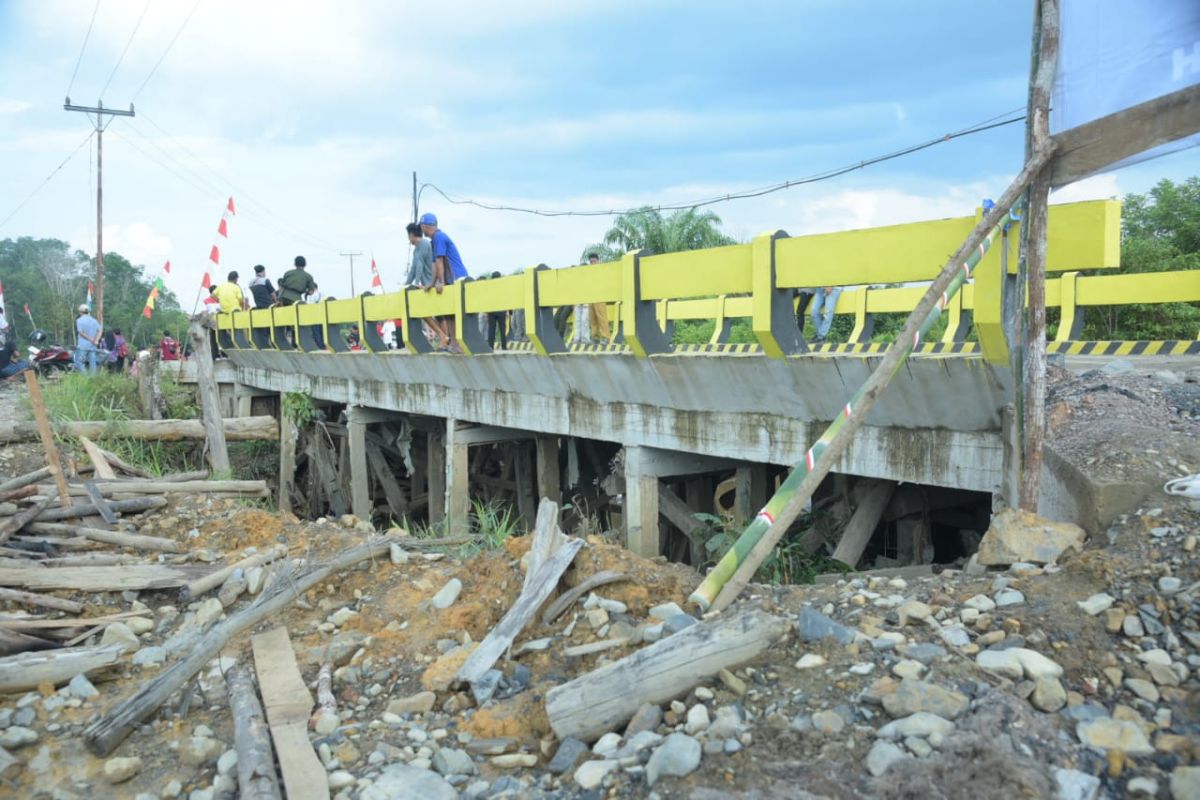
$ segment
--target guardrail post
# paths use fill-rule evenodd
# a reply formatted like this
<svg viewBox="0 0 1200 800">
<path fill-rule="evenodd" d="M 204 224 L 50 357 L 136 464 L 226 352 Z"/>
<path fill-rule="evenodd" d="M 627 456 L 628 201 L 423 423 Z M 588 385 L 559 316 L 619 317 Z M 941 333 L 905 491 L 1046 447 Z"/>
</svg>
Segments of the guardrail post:
<svg viewBox="0 0 1200 800">
<path fill-rule="evenodd" d="M 673 337 L 675 325 L 674 321 L 669 318 L 669 305 L 671 301 L 668 298 L 657 302 L 657 319 L 659 326 L 667 340 L 670 341 Z"/>
<path fill-rule="evenodd" d="M 466 307 L 466 286 L 475 280 L 469 277 L 456 280 L 452 286 L 448 287 L 452 292 L 452 297 L 454 301 L 454 313 L 456 324 L 456 337 L 461 348 L 466 355 L 477 355 L 491 353 L 492 349 L 479 329 L 477 315 L 468 313 Z"/>
<path fill-rule="evenodd" d="M 643 358 L 653 354 L 669 352 L 672 348 L 671 343 L 659 326 L 656 317 L 656 306 L 652 301 L 642 301 L 640 293 L 640 258 L 643 251 L 635 251 L 624 254 L 621 262 L 622 300 L 622 322 L 625 341 L 631 348 L 636 356 Z"/>
<path fill-rule="evenodd" d="M 411 289 L 406 289 L 401 292 L 403 299 L 403 322 L 404 328 L 403 337 L 406 348 L 414 354 L 432 353 L 434 349 L 425 334 L 423 320 L 412 316 L 409 304 L 410 293 L 419 290 Z"/>
<path fill-rule="evenodd" d="M 855 326 L 848 339 L 848 343 L 865 343 L 869 342 L 873 334 L 874 321 L 873 314 L 868 312 L 868 296 L 870 291 L 869 287 L 864 286 L 861 290 L 854 293 L 855 305 Z"/>
<path fill-rule="evenodd" d="M 539 294 L 538 277 L 539 273 L 549 269 L 544 263 L 527 269 L 524 274 L 525 285 L 524 290 L 524 299 L 526 334 L 537 352 L 544 355 L 566 351 L 566 346 L 554 323 L 553 308 L 541 307 Z"/>
<path fill-rule="evenodd" d="M 964 291 L 960 291 L 951 298 L 947 307 L 948 317 L 947 315 L 948 324 L 941 338 L 942 342 L 947 344 L 965 342 L 972 323 L 973 315 L 971 310 L 964 307 Z"/>
<path fill-rule="evenodd" d="M 1009 347 L 1004 324 L 1003 304 L 1004 288 L 1006 277 L 1006 259 L 992 259 L 991 263 L 983 260 L 974 271 L 974 321 L 982 353 L 990 363 L 1010 367 Z M 1008 248 L 1008 240 L 1006 236 L 1002 241 L 1003 247 Z"/>
<path fill-rule="evenodd" d="M 787 355 L 806 352 L 808 348 L 796 323 L 794 311 L 793 289 L 777 287 L 775 269 L 775 241 L 788 236 L 783 230 L 756 236 L 752 243 L 752 328 L 765 353 L 771 358 L 781 358 Z"/>
<path fill-rule="evenodd" d="M 1060 280 L 1060 321 L 1055 338 L 1057 342 L 1080 340 L 1083 336 L 1084 316 L 1084 309 L 1077 306 L 1077 280 L 1080 272 L 1073 271 L 1062 274 Z"/>
<path fill-rule="evenodd" d="M 285 324 L 275 318 L 283 313 L 283 308 L 271 308 L 272 321 L 271 336 L 274 347 L 279 350 L 286 351 L 298 349 L 297 327 L 296 323 Z M 293 334 L 290 342 L 286 336 L 289 330 Z M 296 313 L 293 308 L 292 314 Z"/>
<path fill-rule="evenodd" d="M 716 298 L 717 314 L 715 320 L 714 330 L 710 340 L 710 344 L 722 344 L 727 342 L 731 334 L 732 320 L 726 314 L 726 307 L 727 295 L 721 295 Z"/>
</svg>

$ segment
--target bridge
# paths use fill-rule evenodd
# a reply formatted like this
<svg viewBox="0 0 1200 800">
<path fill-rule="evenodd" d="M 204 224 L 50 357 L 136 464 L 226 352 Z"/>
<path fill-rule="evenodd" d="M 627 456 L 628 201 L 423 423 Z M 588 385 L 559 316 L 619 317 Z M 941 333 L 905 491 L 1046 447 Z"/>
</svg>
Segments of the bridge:
<svg viewBox="0 0 1200 800">
<path fill-rule="evenodd" d="M 661 551 L 660 513 L 682 526 L 689 502 L 662 490 L 661 479 L 734 471 L 739 514 L 752 513 L 770 492 L 768 465 L 794 465 L 871 371 L 884 344 L 870 341 L 877 315 L 907 313 L 981 215 L 854 231 L 793 237 L 776 230 L 744 244 L 673 254 L 628 253 L 617 262 L 558 269 L 538 265 L 506 278 L 458 281 L 440 294 L 417 290 L 218 315 L 217 336 L 229 359 L 218 371 L 244 414 L 253 396 L 299 392 L 346 409 L 353 511 L 371 517 L 376 482 L 368 439 L 382 426 L 406 423 L 425 455 L 411 470 L 411 495 L 428 494 L 428 519 L 463 527 L 470 513 L 471 448 L 501 442 L 533 442 L 526 464 L 540 496 L 560 497 L 584 441 L 618 444 L 625 541 L 638 554 L 655 555 Z M 924 343 L 889 388 L 835 471 L 847 476 L 968 490 L 1013 506 L 1014 474 L 1007 455 L 1014 392 L 1009 344 L 1020 225 L 1014 222 L 946 308 L 947 324 L 940 340 Z M 1103 274 L 1119 265 L 1119 203 L 1099 201 L 1052 206 L 1049 216 L 1047 303 L 1061 318 L 1050 353 L 1135 356 L 1200 354 L 1200 341 L 1091 342 L 1078 339 L 1087 310 L 1116 304 L 1200 302 L 1200 272 Z M 826 285 L 844 286 L 835 313 L 855 320 L 848 342 L 806 343 L 795 317 L 797 289 Z M 609 343 L 570 347 L 554 325 L 554 310 L 584 303 L 607 303 L 612 327 Z M 529 342 L 494 352 L 479 331 L 477 315 L 522 310 Z M 422 331 L 424 319 L 453 318 L 463 354 L 434 352 Z M 673 345 L 672 328 L 684 320 L 712 320 L 712 339 L 704 344 Z M 404 346 L 393 350 L 377 326 L 397 321 Z M 738 320 L 748 321 L 753 342 L 729 341 Z M 351 325 L 361 330 L 363 349 L 352 349 L 345 339 Z"/>
</svg>

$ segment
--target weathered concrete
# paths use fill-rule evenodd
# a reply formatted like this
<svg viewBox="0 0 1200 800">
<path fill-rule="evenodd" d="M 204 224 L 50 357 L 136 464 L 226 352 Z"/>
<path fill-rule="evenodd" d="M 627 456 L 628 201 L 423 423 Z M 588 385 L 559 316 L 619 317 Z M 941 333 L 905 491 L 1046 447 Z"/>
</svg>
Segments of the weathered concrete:
<svg viewBox="0 0 1200 800">
<path fill-rule="evenodd" d="M 759 355 L 687 354 L 638 359 L 627 354 L 579 353 L 542 357 L 529 353 L 499 353 L 471 359 L 446 355 L 297 353 L 272 351 L 235 351 L 230 354 L 237 383 L 274 391 L 304 390 L 321 400 L 434 416 L 555 435 L 581 437 L 758 463 L 795 464 L 873 367 L 877 358 L 814 356 L 776 360 Z M 850 474 L 992 492 L 1000 486 L 1003 451 L 999 425 L 1007 379 L 979 358 L 914 358 L 901 371 L 836 470 Z"/>
</svg>

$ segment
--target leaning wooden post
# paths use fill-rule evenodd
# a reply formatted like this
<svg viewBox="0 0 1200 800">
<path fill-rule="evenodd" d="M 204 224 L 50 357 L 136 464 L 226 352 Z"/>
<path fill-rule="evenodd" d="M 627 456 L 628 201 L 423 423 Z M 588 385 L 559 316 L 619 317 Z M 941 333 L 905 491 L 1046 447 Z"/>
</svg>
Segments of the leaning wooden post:
<svg viewBox="0 0 1200 800">
<path fill-rule="evenodd" d="M 214 475 L 221 476 L 229 475 L 231 471 L 220 404 L 219 392 L 215 377 L 208 328 L 212 323 L 205 315 L 197 315 L 190 320 L 189 331 L 197 374 L 197 384 L 202 416 L 202 423 L 205 430 L 210 463 Z"/>
<path fill-rule="evenodd" d="M 1024 510 L 1037 513 L 1039 505 L 1042 458 L 1045 430 L 1046 370 L 1046 312 L 1045 299 L 1048 196 L 1052 169 L 1046 165 L 1035 175 L 1031 184 L 1023 220 L 1022 245 L 1028 280 L 1027 303 L 1024 316 L 1026 357 L 1023 376 L 1018 376 L 1024 383 L 1022 463 L 1019 485 L 1019 505 Z M 1035 47 L 1034 75 L 1030 86 L 1026 157 L 1049 141 L 1048 114 L 1060 39 L 1058 0 L 1039 0 L 1038 38 Z"/>
<path fill-rule="evenodd" d="M 48 468 L 56 483 L 60 503 L 64 506 L 71 506 L 68 488 L 46 410 L 38 381 L 34 369 L 27 369 L 24 373 L 36 421 L 38 432 L 47 458 Z"/>
<path fill-rule="evenodd" d="M 1049 161 L 1054 145 L 1051 141 L 1031 158 L 992 208 L 988 210 L 964 243 L 943 268 L 909 316 L 901 330 L 869 378 L 854 394 L 838 416 L 807 452 L 805 460 L 796 466 L 773 496 L 689 599 L 702 610 L 720 611 L 737 597 L 807 503 L 820 483 L 845 452 L 853 435 L 864 423 L 870 411 L 890 381 L 920 344 L 922 336 L 938 318 L 952 295 L 958 291 L 998 234 L 1004 217 L 1026 188 L 1032 177 Z"/>
<path fill-rule="evenodd" d="M 236 663 L 225 675 L 231 712 L 235 722 L 235 743 L 237 755 L 237 768 L 240 797 L 244 800 L 280 800 L 281 794 L 275 768 L 275 757 L 263 709 L 249 670 Z"/>
</svg>

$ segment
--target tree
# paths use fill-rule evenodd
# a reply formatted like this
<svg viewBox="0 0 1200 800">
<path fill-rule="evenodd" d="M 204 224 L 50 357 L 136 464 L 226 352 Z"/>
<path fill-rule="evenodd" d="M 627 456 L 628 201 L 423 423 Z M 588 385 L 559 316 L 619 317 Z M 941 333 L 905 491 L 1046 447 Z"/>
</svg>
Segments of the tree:
<svg viewBox="0 0 1200 800">
<path fill-rule="evenodd" d="M 604 235 L 603 244 L 614 256 L 637 249 L 645 249 L 655 254 L 669 253 L 735 244 L 735 240 L 720 230 L 721 220 L 714 212 L 695 208 L 679 210 L 664 218 L 658 210 L 647 207 L 623 214 L 616 218 L 611 228 Z"/>
<path fill-rule="evenodd" d="M 1167 179 L 1162 180 L 1146 194 L 1128 194 L 1124 200 L 1122 214 L 1122 247 L 1120 271 L 1124 273 L 1164 272 L 1200 269 L 1200 177 L 1191 177 L 1177 184 Z M 1121 340 L 1193 338 L 1200 329 L 1200 304 L 1154 304 L 1097 307 L 1085 319 L 1085 339 Z"/>
</svg>

